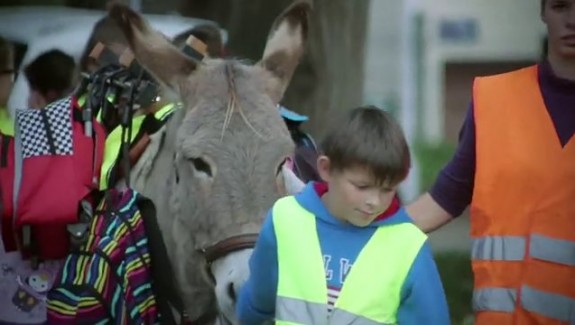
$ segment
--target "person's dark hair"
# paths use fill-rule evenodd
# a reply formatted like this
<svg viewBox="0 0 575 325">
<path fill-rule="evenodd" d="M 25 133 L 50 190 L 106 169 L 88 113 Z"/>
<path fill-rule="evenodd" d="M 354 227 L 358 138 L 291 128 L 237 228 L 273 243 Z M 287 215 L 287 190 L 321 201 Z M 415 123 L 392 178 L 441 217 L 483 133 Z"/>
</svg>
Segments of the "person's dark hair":
<svg viewBox="0 0 575 325">
<path fill-rule="evenodd" d="M 60 98 L 73 88 L 74 85 L 76 64 L 73 57 L 57 49 L 53 49 L 40 54 L 35 60 L 25 67 L 24 72 L 31 88 L 39 92 L 40 94 L 45 95 L 52 91 L 56 92 Z"/>
<path fill-rule="evenodd" d="M 14 50 L 12 44 L 9 42 L 4 38 L 0 36 L 0 71 L 13 70 L 14 68 Z"/>
<path fill-rule="evenodd" d="M 345 169 L 359 167 L 369 169 L 378 184 L 396 185 L 405 179 L 409 170 L 411 161 L 409 149 L 401 127 L 390 114 L 374 106 L 366 106 L 353 109 L 340 121 L 330 125 L 330 130 L 319 146 L 322 153 L 330 159 L 330 168 L 335 171 L 341 171 Z"/>
<path fill-rule="evenodd" d="M 312 181 L 322 181 L 317 170 L 317 160 L 318 156 L 316 152 L 311 148 L 303 146 L 297 146 L 294 152 L 293 159 L 294 166 L 293 171 L 296 175 L 299 178 L 305 183 Z"/>
</svg>

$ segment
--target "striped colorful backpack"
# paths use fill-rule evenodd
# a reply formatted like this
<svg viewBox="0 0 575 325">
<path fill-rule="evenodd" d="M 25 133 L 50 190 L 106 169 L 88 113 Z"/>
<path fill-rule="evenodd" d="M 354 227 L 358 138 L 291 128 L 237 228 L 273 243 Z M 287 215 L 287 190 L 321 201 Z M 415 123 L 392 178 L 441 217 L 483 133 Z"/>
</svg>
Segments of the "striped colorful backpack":
<svg viewBox="0 0 575 325">
<path fill-rule="evenodd" d="M 66 259 L 63 267 L 47 297 L 48 314 L 47 319 L 48 324 L 176 324 L 167 301 L 175 301 L 165 296 L 165 289 L 172 285 L 170 276 L 164 276 L 171 272 L 156 219 L 156 211 L 152 202 L 132 189 L 127 189 L 122 191 L 108 190 L 94 214 L 87 236 L 82 244 L 72 250 Z"/>
</svg>

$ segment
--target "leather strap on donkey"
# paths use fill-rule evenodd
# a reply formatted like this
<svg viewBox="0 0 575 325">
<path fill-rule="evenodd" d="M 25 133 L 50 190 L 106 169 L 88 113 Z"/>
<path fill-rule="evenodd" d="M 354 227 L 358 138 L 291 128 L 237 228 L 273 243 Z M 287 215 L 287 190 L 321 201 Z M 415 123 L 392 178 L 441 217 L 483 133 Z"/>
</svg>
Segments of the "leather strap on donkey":
<svg viewBox="0 0 575 325">
<path fill-rule="evenodd" d="M 241 234 L 243 235 L 233 236 L 225 239 L 211 246 L 209 246 L 200 250 L 203 254 L 206 261 L 209 264 L 226 255 L 233 252 L 245 249 L 253 248 L 258 237 L 258 234 Z"/>
</svg>

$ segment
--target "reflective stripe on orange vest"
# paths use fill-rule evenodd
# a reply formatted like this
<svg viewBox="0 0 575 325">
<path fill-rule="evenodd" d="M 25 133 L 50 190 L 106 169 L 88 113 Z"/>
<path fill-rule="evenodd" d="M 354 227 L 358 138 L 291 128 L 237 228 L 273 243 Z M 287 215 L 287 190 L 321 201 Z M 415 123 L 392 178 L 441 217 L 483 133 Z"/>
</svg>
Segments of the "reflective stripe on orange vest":
<svg viewBox="0 0 575 325">
<path fill-rule="evenodd" d="M 529 251 L 527 247 L 528 238 L 519 236 L 487 236 L 473 240 L 472 251 L 472 258 L 476 260 L 511 261 L 521 261 L 525 260 L 526 254 L 528 250 L 529 252 L 530 257 L 538 260 L 561 264 L 569 266 L 575 266 L 575 242 L 566 240 L 556 239 L 545 236 L 535 234 L 530 236 L 529 244 Z"/>
<path fill-rule="evenodd" d="M 575 300 L 567 297 L 546 292 L 527 286 L 522 286 L 520 291 L 521 293 L 521 307 L 527 311 L 539 314 L 549 318 L 572 324 L 574 314 Z M 515 311 L 515 306 L 518 301 L 517 296 L 517 290 L 513 289 L 497 288 L 482 288 L 484 289 L 475 290 L 473 296 L 473 307 L 475 311 L 490 311 L 512 313 Z"/>
<path fill-rule="evenodd" d="M 539 87 L 537 65 L 526 68 L 495 76 L 476 78 L 474 85 L 474 116 L 476 128 L 476 171 L 471 212 L 471 236 L 473 240 L 472 254 L 475 283 L 473 306 L 476 313 L 475 325 L 508 324 L 575 324 L 575 206 L 572 202 L 575 198 L 575 139 L 562 146 L 547 110 Z"/>
</svg>

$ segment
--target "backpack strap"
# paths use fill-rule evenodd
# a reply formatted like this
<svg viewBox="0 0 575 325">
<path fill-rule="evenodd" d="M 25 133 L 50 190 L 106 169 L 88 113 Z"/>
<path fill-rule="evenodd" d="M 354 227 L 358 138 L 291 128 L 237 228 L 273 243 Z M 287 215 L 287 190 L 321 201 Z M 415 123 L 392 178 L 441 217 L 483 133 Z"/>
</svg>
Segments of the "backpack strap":
<svg viewBox="0 0 575 325">
<path fill-rule="evenodd" d="M 175 321 L 171 306 L 173 306 L 181 315 L 180 324 L 184 324 L 185 315 L 183 302 L 180 297 L 177 290 L 172 276 L 166 276 L 166 274 L 173 274 L 173 270 L 167 252 L 159 226 L 157 222 L 156 209 L 152 201 L 138 194 L 136 202 L 142 218 L 148 239 L 148 246 L 151 264 L 151 272 L 153 281 L 152 286 L 164 324 L 179 324 Z"/>
<path fill-rule="evenodd" d="M 184 308 L 184 304 L 176 288 L 174 277 L 166 276 L 166 274 L 173 274 L 172 264 L 168 257 L 167 251 L 163 239 L 157 220 L 155 206 L 151 200 L 138 194 L 136 202 L 142 218 L 148 240 L 148 247 L 151 264 L 151 272 L 153 281 L 152 286 L 158 305 L 163 320 L 162 324 L 184 324 L 203 325 L 212 324 L 218 315 L 217 309 L 212 309 L 207 312 L 198 318 L 193 320 L 189 320 Z M 180 315 L 179 323 L 175 321 L 173 313 L 174 308 Z"/>
<path fill-rule="evenodd" d="M 8 162 L 8 156 L 9 152 L 8 151 L 11 139 L 9 136 L 3 135 L 1 136 L 2 142 L 0 146 L 1 147 L 0 158 L 0 167 L 6 167 Z"/>
</svg>

